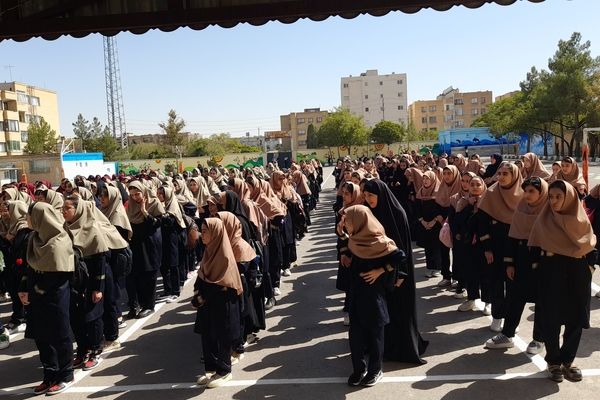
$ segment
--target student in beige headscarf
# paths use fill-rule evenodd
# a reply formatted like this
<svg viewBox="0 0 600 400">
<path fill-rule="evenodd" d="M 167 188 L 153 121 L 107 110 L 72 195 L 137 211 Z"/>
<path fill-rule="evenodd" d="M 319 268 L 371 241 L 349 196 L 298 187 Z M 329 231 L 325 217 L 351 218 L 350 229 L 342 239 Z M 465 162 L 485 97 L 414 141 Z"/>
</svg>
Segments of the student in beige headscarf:
<svg viewBox="0 0 600 400">
<path fill-rule="evenodd" d="M 102 340 L 104 329 L 103 323 L 104 301 L 114 301 L 107 297 L 106 288 L 110 287 L 108 295 L 114 297 L 113 279 L 111 269 L 108 263 L 110 251 L 127 248 L 128 244 L 121 237 L 105 216 L 97 209 L 94 203 L 82 200 L 78 195 L 66 196 L 63 207 L 63 216 L 65 220 L 65 228 L 73 240 L 73 246 L 80 251 L 88 270 L 89 278 L 84 286 L 72 288 L 80 294 L 71 300 L 75 311 L 72 315 L 71 324 L 78 347 L 74 364 L 75 368 L 81 367 L 85 370 L 94 369 L 98 364 L 98 357 L 102 350 Z"/>
<path fill-rule="evenodd" d="M 542 179 L 548 179 L 551 175 L 536 154 L 530 152 L 523 155 L 522 159 L 524 168 L 523 169 L 523 178 L 526 179 L 532 177 L 538 177 Z"/>
<path fill-rule="evenodd" d="M 28 244 L 26 260 L 27 274 L 19 290 L 19 298 L 28 308 L 28 318 L 25 336 L 35 340 L 44 372 L 43 382 L 34 389 L 35 394 L 51 393 L 56 394 L 64 391 L 73 380 L 73 347 L 69 314 L 71 293 L 70 281 L 74 268 L 73 246 L 70 237 L 64 229 L 62 220 L 48 203 L 37 202 L 29 207 L 28 223 L 33 232 Z"/>
<path fill-rule="evenodd" d="M 15 200 L 22 201 L 29 205 L 33 202 L 30 196 L 14 187 L 9 187 L 2 190 L 2 196 L 5 201 L 10 200 Z"/>
<path fill-rule="evenodd" d="M 206 247 L 203 256 L 200 269 L 194 287 L 194 295 L 192 299 L 192 304 L 197 310 L 195 332 L 201 334 L 205 369 L 205 374 L 199 378 L 197 383 L 212 388 L 221 386 L 232 378 L 231 369 L 231 351 L 233 342 L 240 337 L 240 297 L 243 292 L 243 287 L 235 257 L 226 231 L 223 222 L 217 218 L 207 218 L 201 226 L 201 238 Z"/>
<path fill-rule="evenodd" d="M 558 173 L 556 177 L 557 180 L 563 180 L 571 184 L 577 190 L 579 198 L 582 199 L 587 194 L 588 190 L 587 185 L 581 174 L 577 163 L 575 159 L 571 157 L 564 157 L 561 162 L 561 172 Z"/>
<path fill-rule="evenodd" d="M 573 364 L 576 355 L 583 330 L 590 328 L 590 313 L 591 279 L 597 263 L 596 237 L 575 188 L 567 182 L 559 180 L 550 184 L 548 202 L 540 213 L 531 230 L 528 245 L 535 248 L 540 255 L 537 270 L 540 290 L 537 304 L 541 306 L 542 331 L 544 336 L 546 351 L 545 359 L 550 377 L 554 382 L 561 382 L 564 377 L 571 381 L 582 381 L 582 371 Z M 560 334 L 564 324 L 562 347 L 560 343 Z"/>
<path fill-rule="evenodd" d="M 62 218 L 62 212 L 61 212 L 64 200 L 63 195 L 53 190 L 48 188 L 44 185 L 39 185 L 36 189 L 34 193 L 35 199 L 37 201 L 42 201 L 51 204 Z"/>
</svg>

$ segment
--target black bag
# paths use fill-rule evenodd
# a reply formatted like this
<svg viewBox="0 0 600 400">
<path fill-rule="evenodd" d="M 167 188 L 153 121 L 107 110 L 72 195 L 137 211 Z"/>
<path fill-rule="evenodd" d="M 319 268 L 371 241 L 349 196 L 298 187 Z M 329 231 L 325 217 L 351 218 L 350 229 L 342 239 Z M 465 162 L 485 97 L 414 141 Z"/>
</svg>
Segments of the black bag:
<svg viewBox="0 0 600 400">
<path fill-rule="evenodd" d="M 127 277 L 131 273 L 132 267 L 132 252 L 129 246 L 127 248 L 115 250 L 112 250 L 111 257 L 111 262 L 113 277 L 116 280 L 121 279 Z"/>
<path fill-rule="evenodd" d="M 75 294 L 79 296 L 84 296 L 89 279 L 89 272 L 82 253 L 80 249 L 76 247 L 73 247 L 74 253 L 74 271 L 72 275 L 70 283 L 71 291 Z"/>
</svg>

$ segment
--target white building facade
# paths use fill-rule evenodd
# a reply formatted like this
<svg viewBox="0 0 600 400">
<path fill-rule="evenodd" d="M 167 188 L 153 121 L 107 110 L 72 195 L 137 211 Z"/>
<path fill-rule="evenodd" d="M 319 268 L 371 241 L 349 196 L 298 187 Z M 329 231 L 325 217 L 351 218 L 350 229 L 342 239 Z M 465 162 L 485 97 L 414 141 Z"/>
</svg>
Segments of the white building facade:
<svg viewBox="0 0 600 400">
<path fill-rule="evenodd" d="M 355 77 L 351 76 L 341 78 L 341 101 L 342 107 L 347 108 L 355 115 L 362 116 L 366 125 L 371 128 L 381 121 L 385 120 L 408 125 L 407 80 L 406 73 L 379 75 L 377 70 L 369 70 Z"/>
</svg>

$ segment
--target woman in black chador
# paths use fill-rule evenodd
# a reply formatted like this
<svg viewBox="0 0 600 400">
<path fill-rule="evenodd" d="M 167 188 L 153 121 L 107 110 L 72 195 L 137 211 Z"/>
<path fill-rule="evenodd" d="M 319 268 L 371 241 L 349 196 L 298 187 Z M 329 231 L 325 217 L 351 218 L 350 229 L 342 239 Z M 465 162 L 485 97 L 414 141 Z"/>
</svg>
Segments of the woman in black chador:
<svg viewBox="0 0 600 400">
<path fill-rule="evenodd" d="M 396 287 L 387 294 L 387 302 L 390 318 L 390 322 L 385 329 L 384 356 L 385 360 L 421 364 L 426 362 L 420 357 L 425 351 L 429 342 L 422 339 L 418 329 L 416 315 L 414 265 L 412 257 L 412 250 L 410 232 L 406 214 L 398 201 L 384 182 L 377 179 L 365 182 L 364 195 L 367 204 L 377 219 L 385 229 L 385 234 L 394 241 L 398 248 L 407 255 L 406 277 L 400 287 Z"/>
</svg>

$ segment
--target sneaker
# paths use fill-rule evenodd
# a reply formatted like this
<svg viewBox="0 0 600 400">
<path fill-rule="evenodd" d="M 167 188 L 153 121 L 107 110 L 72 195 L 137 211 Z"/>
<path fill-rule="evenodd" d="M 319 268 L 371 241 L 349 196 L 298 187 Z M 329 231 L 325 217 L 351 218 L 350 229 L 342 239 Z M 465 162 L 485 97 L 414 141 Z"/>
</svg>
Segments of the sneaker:
<svg viewBox="0 0 600 400">
<path fill-rule="evenodd" d="M 82 370 L 86 371 L 91 370 L 97 367 L 99 363 L 99 361 L 98 356 L 92 355 L 83 363 L 82 368 Z"/>
<path fill-rule="evenodd" d="M 425 277 L 430 278 L 438 277 L 441 276 L 441 272 L 438 270 L 429 270 L 429 271 L 425 276 Z"/>
<path fill-rule="evenodd" d="M 273 290 L 275 296 L 279 296 L 281 295 L 281 291 L 280 288 L 276 287 Z"/>
<path fill-rule="evenodd" d="M 568 380 L 572 382 L 577 382 L 581 381 L 583 377 L 582 374 L 581 370 L 579 368 L 572 364 L 563 364 L 562 367 L 562 372 L 565 378 Z"/>
<path fill-rule="evenodd" d="M 137 315 L 139 311 L 136 307 L 130 309 L 126 317 L 128 319 L 133 319 L 137 318 Z"/>
<path fill-rule="evenodd" d="M 268 299 L 265 304 L 265 310 L 269 310 L 273 308 L 276 304 L 276 302 L 275 298 L 270 298 L 272 299 Z"/>
<path fill-rule="evenodd" d="M 216 372 L 212 371 L 208 372 L 198 378 L 197 383 L 199 385 L 207 385 L 210 381 L 215 374 L 216 376 Z"/>
<path fill-rule="evenodd" d="M 475 311 L 476 309 L 476 304 L 475 300 L 467 300 L 461 304 L 458 308 L 458 311 L 463 312 L 471 311 Z"/>
<path fill-rule="evenodd" d="M 6 330 L 3 330 L 1 334 L 0 332 L 0 350 L 8 348 L 10 345 L 10 339 L 8 333 L 7 334 Z"/>
<path fill-rule="evenodd" d="M 453 281 L 451 285 L 451 286 L 453 289 L 457 289 L 458 287 L 458 281 Z"/>
<path fill-rule="evenodd" d="M 25 332 L 26 328 L 26 324 L 24 323 L 16 323 L 12 321 L 5 325 L 5 329 L 7 330 L 9 335 Z"/>
<path fill-rule="evenodd" d="M 373 375 L 374 374 L 367 374 L 363 379 L 360 384 L 367 387 L 371 387 L 377 384 L 381 380 L 383 376 L 383 372 L 379 370 L 379 372 Z"/>
<path fill-rule="evenodd" d="M 231 356 L 231 365 L 235 365 L 237 364 L 245 358 L 245 357 L 244 353 L 241 353 L 233 352 Z"/>
<path fill-rule="evenodd" d="M 543 342 L 535 341 L 537 340 L 532 340 L 527 347 L 526 351 L 528 354 L 535 355 L 541 353 L 544 349 L 545 346 Z"/>
<path fill-rule="evenodd" d="M 349 386 L 359 386 L 361 382 L 365 377 L 366 373 L 366 371 L 365 371 L 361 373 L 352 373 L 348 379 L 348 381 L 347 381 Z"/>
<path fill-rule="evenodd" d="M 548 369 L 547 370 L 549 374 L 549 378 L 553 381 L 559 383 L 563 381 L 563 373 L 562 369 L 560 365 L 548 365 Z"/>
<path fill-rule="evenodd" d="M 467 298 L 467 294 L 466 290 L 462 289 L 464 290 L 458 291 L 453 295 L 453 298 L 458 299 L 463 299 Z"/>
<path fill-rule="evenodd" d="M 10 295 L 9 297 L 8 293 L 0 293 L 0 302 L 1 302 L 9 301 L 10 299 Z"/>
<path fill-rule="evenodd" d="M 490 330 L 494 332 L 500 332 L 502 331 L 503 323 L 503 319 L 501 319 L 493 318 L 492 322 L 490 326 Z"/>
<path fill-rule="evenodd" d="M 167 296 L 166 303 L 173 303 L 177 301 L 179 296 L 177 295 L 173 295 L 168 297 Z"/>
<path fill-rule="evenodd" d="M 343 325 L 346 326 L 350 326 L 350 318 L 348 313 L 345 313 L 344 316 Z"/>
<path fill-rule="evenodd" d="M 443 278 L 436 286 L 439 287 L 446 287 L 451 286 L 452 283 L 451 280 Z"/>
<path fill-rule="evenodd" d="M 289 268 L 282 270 L 281 276 L 282 275 L 283 277 L 287 277 L 291 276 L 291 272 Z"/>
<path fill-rule="evenodd" d="M 485 303 L 485 305 L 482 311 L 483 315 L 488 316 L 490 316 L 492 312 L 491 308 L 491 304 L 489 303 Z"/>
<path fill-rule="evenodd" d="M 514 347 L 513 339 L 501 333 L 497 335 L 486 341 L 485 347 L 489 349 L 501 349 L 510 348 Z"/>
<path fill-rule="evenodd" d="M 194 276 L 194 272 L 188 272 L 187 277 L 188 280 L 193 278 Z"/>
<path fill-rule="evenodd" d="M 47 382 L 43 382 L 37 386 L 33 389 L 33 393 L 36 395 L 46 394 L 52 385 L 49 383 Z"/>
<path fill-rule="evenodd" d="M 214 375 L 207 385 L 207 388 L 216 388 L 224 385 L 224 384 L 232 379 L 232 373 L 229 373 L 223 376 L 216 374 Z"/>
<path fill-rule="evenodd" d="M 73 364 L 72 366 L 74 369 L 82 367 L 85 361 L 85 356 L 79 356 L 79 355 L 75 357 L 72 364 Z"/>
<path fill-rule="evenodd" d="M 121 317 L 118 321 L 118 329 L 123 329 L 127 327 L 127 322 L 122 318 Z"/>
<path fill-rule="evenodd" d="M 106 341 L 103 343 L 103 347 L 102 352 L 105 353 L 114 351 L 122 349 L 121 348 L 121 344 L 119 340 L 117 339 L 118 340 L 110 341 Z"/>
<path fill-rule="evenodd" d="M 600 291 L 599 291 L 594 295 L 598 298 L 600 298 Z"/>
<path fill-rule="evenodd" d="M 53 385 L 47 390 L 46 395 L 49 396 L 55 395 L 63 392 L 69 388 L 69 386 L 74 382 L 72 381 L 70 382 L 60 382 Z"/>
<path fill-rule="evenodd" d="M 141 319 L 149 316 L 154 313 L 154 310 L 150 309 L 145 309 L 141 311 L 140 310 L 140 314 L 139 312 L 136 317 L 137 319 Z"/>
<path fill-rule="evenodd" d="M 244 343 L 244 347 L 245 346 L 255 343 L 257 340 L 258 342 L 258 337 L 255 333 L 251 333 L 246 336 L 246 342 Z"/>
</svg>

